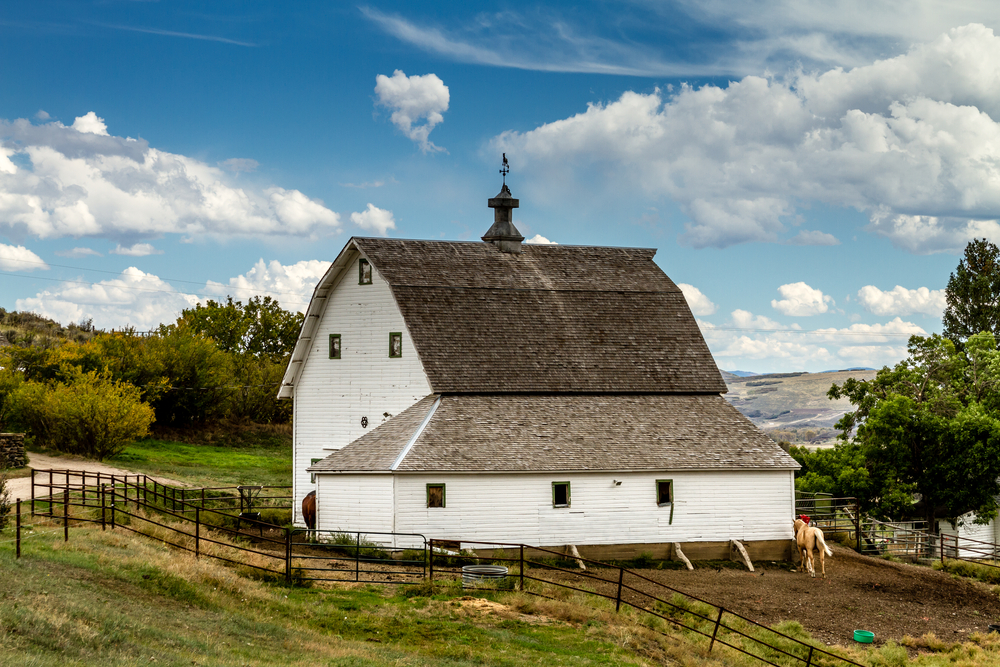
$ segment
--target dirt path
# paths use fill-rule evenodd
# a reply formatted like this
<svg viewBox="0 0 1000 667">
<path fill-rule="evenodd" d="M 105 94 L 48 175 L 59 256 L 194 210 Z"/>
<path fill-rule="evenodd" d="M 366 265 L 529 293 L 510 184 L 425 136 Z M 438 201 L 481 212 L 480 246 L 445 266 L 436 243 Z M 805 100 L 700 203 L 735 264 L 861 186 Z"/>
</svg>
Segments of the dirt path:
<svg viewBox="0 0 1000 667">
<path fill-rule="evenodd" d="M 850 644 L 855 629 L 865 629 L 875 633 L 877 644 L 907 636 L 919 637 L 929 632 L 946 641 L 963 640 L 972 632 L 987 632 L 989 624 L 1000 623 L 1000 597 L 993 588 L 978 582 L 920 566 L 897 563 L 860 555 L 848 549 L 834 547 L 835 556 L 826 560 L 827 576 L 825 580 L 764 563 L 756 573 L 733 569 L 698 569 L 694 571 L 643 570 L 644 575 L 768 625 L 785 620 L 797 620 L 815 637 L 827 643 Z"/>
<path fill-rule="evenodd" d="M 53 456 L 37 453 L 29 453 L 30 467 L 37 470 L 48 469 L 67 469 L 118 475 L 135 475 L 135 471 L 129 471 L 111 466 L 101 462 L 77 457 L 65 456 Z M 26 499 L 31 498 L 31 481 L 29 477 L 8 480 L 7 485 L 10 492 L 11 502 L 17 498 Z M 185 484 L 164 477 L 155 477 L 159 482 L 175 486 L 186 486 Z"/>
</svg>

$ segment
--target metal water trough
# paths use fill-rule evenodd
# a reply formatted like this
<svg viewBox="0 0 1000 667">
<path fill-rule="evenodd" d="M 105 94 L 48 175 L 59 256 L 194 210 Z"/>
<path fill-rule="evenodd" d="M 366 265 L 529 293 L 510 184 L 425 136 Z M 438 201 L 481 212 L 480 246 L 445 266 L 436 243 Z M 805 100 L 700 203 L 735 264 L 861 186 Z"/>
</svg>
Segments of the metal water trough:
<svg viewBox="0 0 1000 667">
<path fill-rule="evenodd" d="M 508 568 L 504 566 L 488 565 L 467 565 L 462 567 L 462 575 L 463 589 L 486 587 L 491 588 L 503 588 L 506 583 L 508 572 Z"/>
</svg>

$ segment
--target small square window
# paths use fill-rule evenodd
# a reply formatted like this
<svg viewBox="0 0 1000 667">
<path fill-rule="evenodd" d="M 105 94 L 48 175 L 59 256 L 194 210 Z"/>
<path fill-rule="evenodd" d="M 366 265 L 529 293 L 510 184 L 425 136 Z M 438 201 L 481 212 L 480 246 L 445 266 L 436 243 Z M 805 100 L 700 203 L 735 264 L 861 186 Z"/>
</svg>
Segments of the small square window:
<svg viewBox="0 0 1000 667">
<path fill-rule="evenodd" d="M 552 489 L 553 507 L 559 508 L 562 507 L 570 507 L 570 482 L 552 482 Z"/>
<path fill-rule="evenodd" d="M 398 358 L 402 356 L 402 336 L 401 332 L 393 332 L 389 334 L 389 358 Z"/>
<path fill-rule="evenodd" d="M 310 476 L 310 483 L 315 484 L 316 482 L 316 473 L 311 473 Z M 310 466 L 314 465 L 323 459 L 317 458 L 313 458 L 312 457 Z"/>
<path fill-rule="evenodd" d="M 329 334 L 329 359 L 341 359 L 341 334 Z"/>
<path fill-rule="evenodd" d="M 664 506 L 672 503 L 672 480 L 657 480 L 656 482 L 657 502 L 658 506 Z"/>
<path fill-rule="evenodd" d="M 427 484 L 427 508 L 445 508 L 445 484 Z"/>
<path fill-rule="evenodd" d="M 368 285 L 372 284 L 372 271 L 370 263 L 367 259 L 359 259 L 359 284 L 364 285 Z"/>
</svg>

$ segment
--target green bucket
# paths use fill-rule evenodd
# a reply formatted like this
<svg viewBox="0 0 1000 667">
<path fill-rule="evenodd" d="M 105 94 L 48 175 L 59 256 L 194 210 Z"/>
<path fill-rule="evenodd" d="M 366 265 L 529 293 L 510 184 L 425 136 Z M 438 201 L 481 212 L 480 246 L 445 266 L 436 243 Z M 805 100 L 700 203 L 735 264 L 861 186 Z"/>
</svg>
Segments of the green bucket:
<svg viewBox="0 0 1000 667">
<path fill-rule="evenodd" d="M 874 633 L 868 631 L 862 630 L 854 630 L 854 641 L 861 643 L 873 643 L 874 639 Z"/>
</svg>

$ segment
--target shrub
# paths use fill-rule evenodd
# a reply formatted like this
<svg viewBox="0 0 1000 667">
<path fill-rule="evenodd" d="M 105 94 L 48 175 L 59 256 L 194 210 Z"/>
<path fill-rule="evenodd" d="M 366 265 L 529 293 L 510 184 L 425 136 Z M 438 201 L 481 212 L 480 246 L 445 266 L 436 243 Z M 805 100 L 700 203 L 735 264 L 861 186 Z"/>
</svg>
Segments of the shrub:
<svg viewBox="0 0 1000 667">
<path fill-rule="evenodd" d="M 95 372 L 84 373 L 77 371 L 69 383 L 44 384 L 39 382 L 26 382 L 10 396 L 13 420 L 21 424 L 35 437 L 38 444 L 51 447 L 63 452 L 77 454 L 101 460 L 120 453 L 131 443 L 147 434 L 154 417 L 152 408 L 141 401 L 139 389 L 127 383 L 111 380 L 108 374 Z"/>
</svg>

